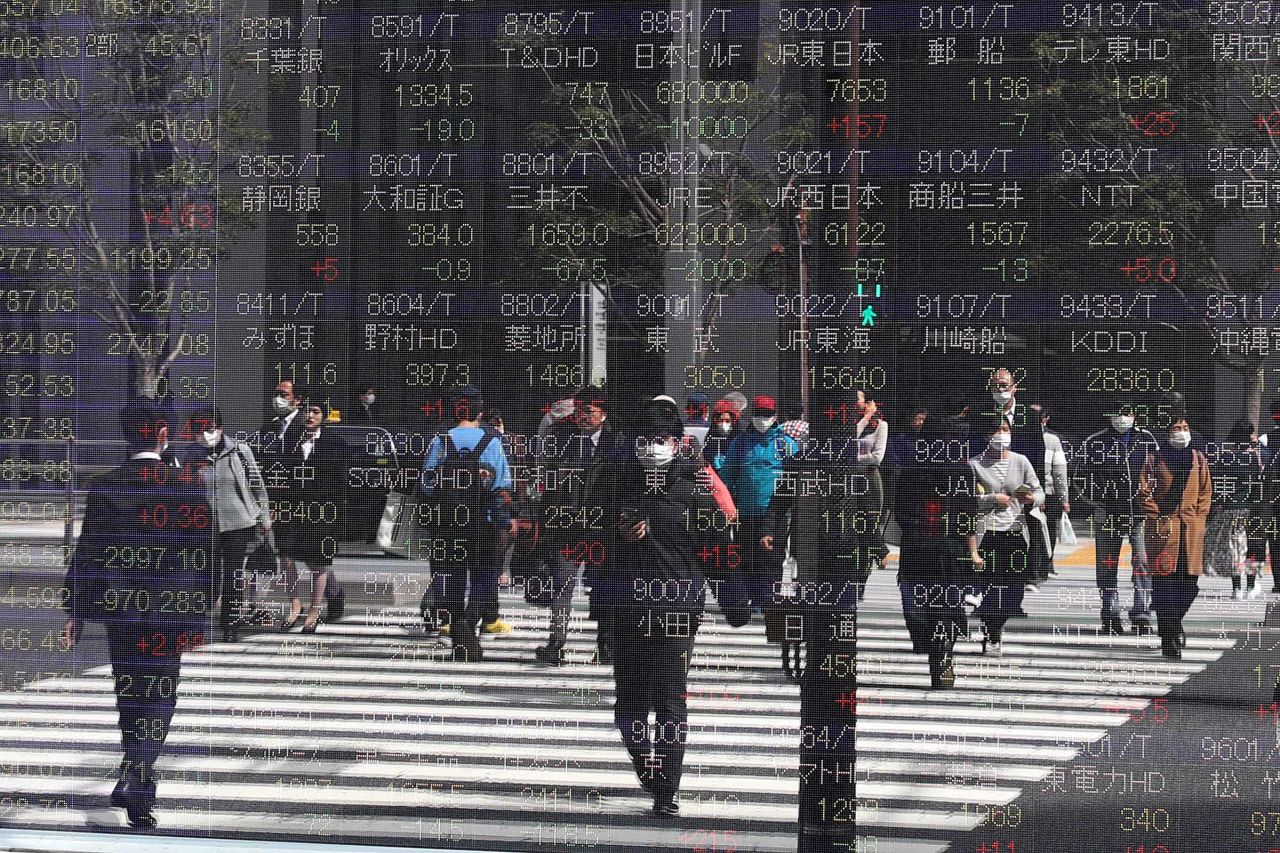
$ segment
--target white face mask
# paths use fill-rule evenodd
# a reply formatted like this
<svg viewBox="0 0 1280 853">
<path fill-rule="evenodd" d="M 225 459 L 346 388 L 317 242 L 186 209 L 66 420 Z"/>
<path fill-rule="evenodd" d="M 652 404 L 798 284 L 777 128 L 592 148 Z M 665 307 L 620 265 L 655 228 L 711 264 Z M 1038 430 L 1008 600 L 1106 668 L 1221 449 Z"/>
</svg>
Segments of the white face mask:
<svg viewBox="0 0 1280 853">
<path fill-rule="evenodd" d="M 207 448 L 213 448 L 219 443 L 222 437 L 222 430 L 214 430 L 212 431 L 203 431 L 200 435 L 198 440 L 201 445 Z"/>
<path fill-rule="evenodd" d="M 1010 433 L 1001 431 L 994 434 L 989 440 L 989 447 L 995 452 L 1000 453 L 1008 449 L 1011 443 L 1011 437 Z"/>
<path fill-rule="evenodd" d="M 751 420 L 753 428 L 758 432 L 762 433 L 767 432 L 773 426 L 776 421 L 776 416 L 763 417 L 759 416 L 754 416 Z"/>
<path fill-rule="evenodd" d="M 660 468 L 668 465 L 673 461 L 675 453 L 674 447 L 667 442 L 644 444 L 637 452 L 637 457 L 645 468 Z"/>
<path fill-rule="evenodd" d="M 1134 424 L 1134 418 L 1131 416 L 1113 416 L 1110 420 L 1112 427 L 1118 432 L 1122 433 L 1126 432 L 1132 428 Z"/>
<path fill-rule="evenodd" d="M 721 435 L 728 436 L 732 431 L 733 426 L 731 422 L 722 422 L 716 425 Z"/>
<path fill-rule="evenodd" d="M 276 395 L 272 402 L 273 410 L 279 415 L 283 415 L 287 414 L 293 410 L 293 405 L 289 399 L 281 395 Z"/>
<path fill-rule="evenodd" d="M 1008 390 L 992 391 L 992 398 L 994 402 L 1002 404 L 1009 402 L 1013 397 L 1013 393 Z"/>
<path fill-rule="evenodd" d="M 1170 445 L 1176 448 L 1183 448 L 1188 447 L 1191 441 L 1191 433 L 1188 431 L 1176 431 L 1170 433 Z"/>
</svg>

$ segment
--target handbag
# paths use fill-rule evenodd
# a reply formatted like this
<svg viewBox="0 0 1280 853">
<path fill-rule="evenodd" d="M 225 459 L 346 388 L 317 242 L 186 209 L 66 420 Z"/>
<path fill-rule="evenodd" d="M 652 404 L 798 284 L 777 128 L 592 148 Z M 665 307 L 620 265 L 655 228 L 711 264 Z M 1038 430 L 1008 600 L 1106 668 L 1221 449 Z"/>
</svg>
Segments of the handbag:
<svg viewBox="0 0 1280 853">
<path fill-rule="evenodd" d="M 1061 517 L 1059 523 L 1058 542 L 1066 547 L 1076 547 L 1078 544 L 1078 539 L 1068 514 L 1064 513 Z"/>
<path fill-rule="evenodd" d="M 379 524 L 375 541 L 378 547 L 386 553 L 401 557 L 409 557 L 410 547 L 415 535 L 421 532 L 418 522 L 417 493 L 408 494 L 394 491 L 387 494 L 386 501 Z"/>
</svg>

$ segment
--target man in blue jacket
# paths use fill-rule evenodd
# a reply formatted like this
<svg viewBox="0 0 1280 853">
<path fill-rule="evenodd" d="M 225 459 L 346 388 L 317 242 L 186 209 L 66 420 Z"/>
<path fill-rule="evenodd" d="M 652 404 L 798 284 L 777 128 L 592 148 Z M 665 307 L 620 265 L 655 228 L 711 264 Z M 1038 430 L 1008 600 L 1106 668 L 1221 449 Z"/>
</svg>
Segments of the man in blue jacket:
<svg viewBox="0 0 1280 853">
<path fill-rule="evenodd" d="M 156 796 L 154 767 L 165 742 L 174 711 L 182 652 L 207 643 L 214 590 L 213 519 L 200 474 L 189 468 L 175 469 L 161 458 L 171 432 L 165 414 L 149 400 L 129 403 L 119 417 L 130 455 L 128 461 L 96 481 L 91 487 L 81 532 L 65 579 L 67 620 L 61 639 L 68 650 L 77 644 L 85 621 L 103 621 L 106 630 L 124 753 L 111 803 L 126 810 L 131 827 L 148 830 L 158 825 L 152 811 Z"/>
<path fill-rule="evenodd" d="M 799 445 L 777 424 L 777 407 L 774 399 L 766 394 L 754 398 L 750 428 L 732 439 L 720 475 L 732 494 L 740 519 L 736 542 L 740 545 L 747 588 L 753 608 L 759 612 L 777 589 L 782 577 L 789 526 L 783 519 L 770 524 L 768 518 L 779 478 L 786 460 L 799 452 Z"/>
<path fill-rule="evenodd" d="M 429 526 L 434 534 L 426 551 L 432 563 L 433 586 L 444 601 L 443 614 L 435 615 L 423 612 L 429 627 L 447 618 L 455 661 L 474 662 L 483 658 L 475 630 L 498 578 L 492 570 L 495 531 L 505 526 L 514 535 L 517 525 L 511 513 L 512 476 L 499 433 L 481 425 L 484 405 L 479 388 L 468 384 L 457 391 L 454 401 L 455 426 L 433 440 L 423 465 L 421 491 L 429 500 Z"/>
</svg>

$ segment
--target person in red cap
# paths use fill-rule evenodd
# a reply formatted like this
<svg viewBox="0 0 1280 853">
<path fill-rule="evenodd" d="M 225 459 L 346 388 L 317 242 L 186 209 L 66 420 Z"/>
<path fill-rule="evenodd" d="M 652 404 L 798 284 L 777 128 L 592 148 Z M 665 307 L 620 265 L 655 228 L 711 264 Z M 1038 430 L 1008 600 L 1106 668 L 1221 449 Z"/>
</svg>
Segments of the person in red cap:
<svg viewBox="0 0 1280 853">
<path fill-rule="evenodd" d="M 743 546 L 743 569 L 752 606 L 759 612 L 778 590 L 781 582 L 789 527 L 785 522 L 773 525 L 766 524 L 785 460 L 799 452 L 798 442 L 783 432 L 777 421 L 777 406 L 773 396 L 757 395 L 753 401 L 750 427 L 731 440 L 719 473 L 729 488 L 739 513 L 739 540 Z"/>
<path fill-rule="evenodd" d="M 711 423 L 702 449 L 703 459 L 718 473 L 723 466 L 729 445 L 739 432 L 739 412 L 730 400 L 721 400 L 715 404 L 711 417 Z"/>
</svg>

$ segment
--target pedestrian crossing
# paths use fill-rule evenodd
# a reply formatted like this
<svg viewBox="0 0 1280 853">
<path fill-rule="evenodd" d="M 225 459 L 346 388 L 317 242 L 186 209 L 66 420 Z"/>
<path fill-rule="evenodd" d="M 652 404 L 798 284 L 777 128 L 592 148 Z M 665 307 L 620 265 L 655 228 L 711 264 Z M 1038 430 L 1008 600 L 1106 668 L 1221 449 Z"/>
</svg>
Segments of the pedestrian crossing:
<svg viewBox="0 0 1280 853">
<path fill-rule="evenodd" d="M 858 617 L 858 830 L 863 848 L 881 853 L 914 853 L 946 839 L 951 843 L 934 849 L 973 849 L 958 844 L 961 834 L 985 825 L 1016 827 L 1022 813 L 1017 801 L 1050 785 L 1056 769 L 1079 757 L 1122 756 L 1132 745 L 1120 726 L 1224 655 L 1246 628 L 1264 620 L 1267 600 L 1232 601 L 1228 579 L 1203 578 L 1200 597 L 1184 621 L 1189 640 L 1180 662 L 1161 657 L 1158 637 L 1102 636 L 1090 545 L 1084 553 L 1059 550 L 1059 572 L 1036 594 L 1027 594 L 1023 606 L 1028 616 L 1006 625 L 1001 658 L 980 657 L 977 641 L 957 643 L 955 690 L 930 692 L 927 659 L 911 652 L 911 641 L 902 621 L 900 596 L 894 571 L 874 572 Z M 929 799 L 941 781 L 952 791 L 978 791 L 974 798 Z M 1132 582 L 1127 571 L 1120 572 L 1121 598 L 1127 603 Z"/>
<path fill-rule="evenodd" d="M 566 667 L 555 669 L 533 665 L 533 649 L 545 640 L 547 613 L 504 593 L 502 614 L 517 629 L 509 636 L 484 639 L 486 658 L 478 665 L 453 663 L 446 646 L 421 636 L 413 605 L 350 609 L 346 619 L 309 636 L 261 633 L 184 655 L 179 705 L 163 759 L 158 816 L 164 834 L 506 850 L 682 850 L 794 851 L 798 790 L 799 697 L 757 621 L 737 630 L 712 617 L 699 632 L 689 678 L 690 729 L 679 819 L 653 819 L 613 725 L 611 671 L 590 661 L 595 645 L 582 603 L 575 612 Z M 940 853 L 994 818 L 1010 821 L 1020 798 L 1039 789 L 1056 767 L 1084 754 L 1123 748 L 1116 733 L 1129 717 L 1217 660 L 1234 643 L 1233 630 L 1262 619 L 1266 600 L 1222 603 L 1221 581 L 1210 581 L 1186 620 L 1189 643 L 1181 662 L 1162 659 L 1155 638 L 1099 636 L 1091 569 L 1067 567 L 1025 605 L 1029 617 L 1009 623 L 1001 659 L 979 658 L 976 642 L 959 643 L 956 690 L 930 692 L 927 661 L 911 652 L 892 571 L 874 574 L 858 619 L 856 849 L 884 853 Z M 120 745 L 108 667 L 0 694 L 0 823 L 31 828 L 112 831 L 123 827 L 123 813 L 106 804 Z"/>
</svg>

